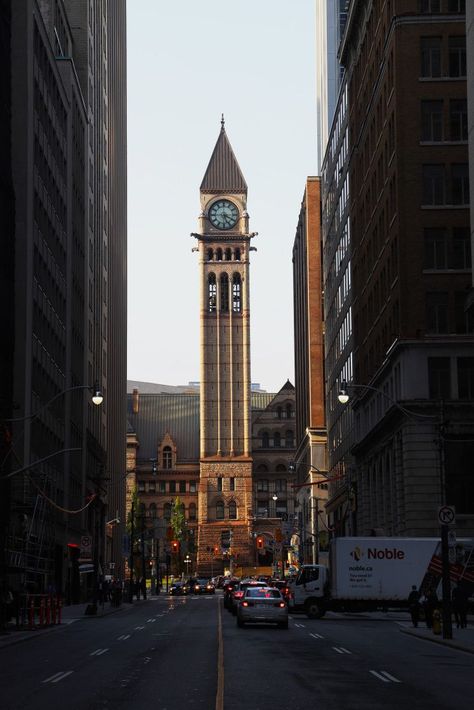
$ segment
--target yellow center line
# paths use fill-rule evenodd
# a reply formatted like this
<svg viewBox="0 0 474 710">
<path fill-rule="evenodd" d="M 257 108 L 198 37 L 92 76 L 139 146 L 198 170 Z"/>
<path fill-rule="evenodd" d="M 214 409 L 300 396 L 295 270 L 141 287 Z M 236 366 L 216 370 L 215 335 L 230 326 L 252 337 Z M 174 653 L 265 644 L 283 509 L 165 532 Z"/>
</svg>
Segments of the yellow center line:
<svg viewBox="0 0 474 710">
<path fill-rule="evenodd" d="M 222 599 L 219 599 L 218 606 L 218 647 L 217 670 L 217 683 L 216 706 L 215 705 L 216 710 L 223 710 L 224 706 L 224 656 L 223 647 L 222 624 L 222 610 L 221 612 L 222 605 L 221 603 Z"/>
</svg>

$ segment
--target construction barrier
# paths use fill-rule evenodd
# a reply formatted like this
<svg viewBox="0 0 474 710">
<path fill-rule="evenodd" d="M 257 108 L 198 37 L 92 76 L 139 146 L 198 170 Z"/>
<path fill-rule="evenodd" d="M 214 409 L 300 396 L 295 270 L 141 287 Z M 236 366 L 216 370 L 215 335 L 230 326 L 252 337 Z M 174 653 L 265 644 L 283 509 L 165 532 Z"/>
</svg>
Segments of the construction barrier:
<svg viewBox="0 0 474 710">
<path fill-rule="evenodd" d="M 61 614 L 62 602 L 61 598 L 53 595 L 45 594 L 30 594 L 26 596 L 24 608 L 28 617 L 28 627 L 31 629 L 38 628 L 42 628 L 47 626 L 61 624 Z"/>
</svg>

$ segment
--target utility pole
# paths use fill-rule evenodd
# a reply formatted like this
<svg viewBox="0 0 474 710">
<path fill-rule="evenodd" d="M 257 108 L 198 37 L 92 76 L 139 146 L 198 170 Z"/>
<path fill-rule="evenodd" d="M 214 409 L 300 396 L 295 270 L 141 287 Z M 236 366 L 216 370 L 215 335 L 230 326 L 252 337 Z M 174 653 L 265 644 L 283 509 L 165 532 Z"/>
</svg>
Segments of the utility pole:
<svg viewBox="0 0 474 710">
<path fill-rule="evenodd" d="M 143 593 L 143 597 L 146 601 L 147 596 L 146 585 L 146 571 L 145 548 L 145 514 L 143 510 L 141 512 L 141 547 L 142 569 L 143 589 L 141 590 Z"/>
</svg>

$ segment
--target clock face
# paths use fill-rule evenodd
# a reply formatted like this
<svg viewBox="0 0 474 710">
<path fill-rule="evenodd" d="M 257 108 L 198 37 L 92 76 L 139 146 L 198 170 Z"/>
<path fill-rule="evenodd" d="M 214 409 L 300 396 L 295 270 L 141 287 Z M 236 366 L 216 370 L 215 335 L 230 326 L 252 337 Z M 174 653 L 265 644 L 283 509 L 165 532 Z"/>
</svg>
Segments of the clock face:
<svg viewBox="0 0 474 710">
<path fill-rule="evenodd" d="M 236 225 L 239 215 L 237 207 L 231 202 L 227 200 L 219 200 L 213 204 L 209 211 L 209 219 L 214 227 L 218 229 L 225 230 L 230 229 Z"/>
</svg>

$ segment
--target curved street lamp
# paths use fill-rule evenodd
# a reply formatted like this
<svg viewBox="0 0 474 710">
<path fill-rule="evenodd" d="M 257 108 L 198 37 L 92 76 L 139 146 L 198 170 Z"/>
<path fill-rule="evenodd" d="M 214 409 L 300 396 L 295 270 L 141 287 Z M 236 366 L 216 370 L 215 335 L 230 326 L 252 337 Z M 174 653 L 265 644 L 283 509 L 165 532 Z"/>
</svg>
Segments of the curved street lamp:
<svg viewBox="0 0 474 710">
<path fill-rule="evenodd" d="M 104 398 L 97 382 L 92 386 L 90 385 L 79 385 L 70 387 L 60 391 L 33 413 L 23 417 L 1 420 L 6 423 L 13 423 L 27 421 L 36 417 L 45 409 L 51 405 L 55 401 L 65 394 L 69 392 L 80 390 L 90 390 L 93 394 L 91 399 L 95 406 L 100 406 L 102 403 Z"/>
</svg>

